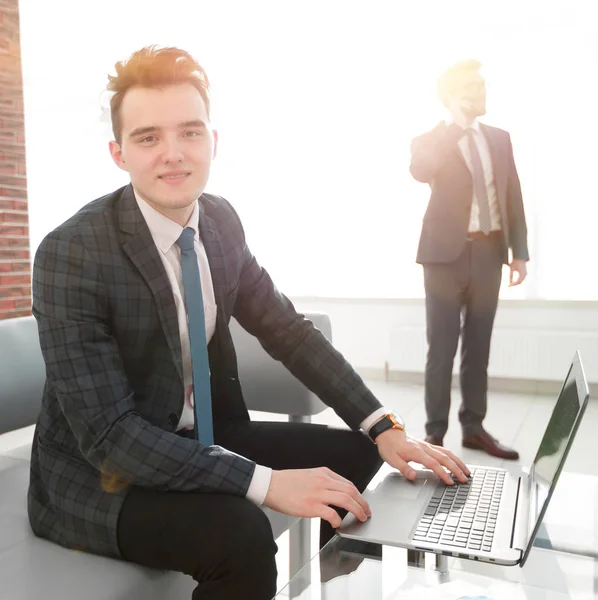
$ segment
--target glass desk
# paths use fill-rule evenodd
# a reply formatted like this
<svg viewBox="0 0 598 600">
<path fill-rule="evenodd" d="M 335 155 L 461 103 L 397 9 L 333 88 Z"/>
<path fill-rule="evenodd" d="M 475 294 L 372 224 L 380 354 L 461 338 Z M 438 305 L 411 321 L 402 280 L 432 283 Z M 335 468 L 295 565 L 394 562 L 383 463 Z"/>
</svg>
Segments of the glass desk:
<svg viewBox="0 0 598 600">
<path fill-rule="evenodd" d="M 598 562 L 592 558 L 538 548 L 534 549 L 525 567 L 506 567 L 452 558 L 448 559 L 448 572 L 442 573 L 437 570 L 432 557 L 428 555 L 425 566 L 415 566 L 408 563 L 406 550 L 382 545 L 356 542 L 335 536 L 277 595 L 276 600 L 425 600 L 479 600 L 488 598 L 494 600 L 587 600 L 598 598 Z"/>
<path fill-rule="evenodd" d="M 472 561 L 421 553 L 384 545 L 360 543 L 336 537 L 328 544 L 279 591 L 276 599 L 325 600 L 378 600 L 469 599 L 488 598 L 495 600 L 582 600 L 598 599 L 598 477 L 573 473 L 563 473 L 525 568 L 500 566 Z"/>
</svg>

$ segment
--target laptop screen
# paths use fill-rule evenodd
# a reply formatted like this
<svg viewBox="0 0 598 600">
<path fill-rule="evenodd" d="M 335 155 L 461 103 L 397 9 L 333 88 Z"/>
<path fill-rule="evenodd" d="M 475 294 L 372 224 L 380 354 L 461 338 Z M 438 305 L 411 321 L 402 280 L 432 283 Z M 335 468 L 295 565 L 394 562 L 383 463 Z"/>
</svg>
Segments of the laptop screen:
<svg viewBox="0 0 598 600">
<path fill-rule="evenodd" d="M 552 414 L 534 461 L 534 472 L 537 482 L 550 486 L 556 477 L 559 466 L 564 456 L 568 442 L 579 414 L 583 398 L 580 399 L 574 374 L 571 367 Z"/>
<path fill-rule="evenodd" d="M 578 353 L 574 358 L 554 408 L 532 466 L 532 489 L 530 510 L 534 527 L 530 537 L 524 560 L 526 559 L 547 508 L 555 486 L 563 466 L 587 403 L 589 395 L 587 384 Z"/>
</svg>

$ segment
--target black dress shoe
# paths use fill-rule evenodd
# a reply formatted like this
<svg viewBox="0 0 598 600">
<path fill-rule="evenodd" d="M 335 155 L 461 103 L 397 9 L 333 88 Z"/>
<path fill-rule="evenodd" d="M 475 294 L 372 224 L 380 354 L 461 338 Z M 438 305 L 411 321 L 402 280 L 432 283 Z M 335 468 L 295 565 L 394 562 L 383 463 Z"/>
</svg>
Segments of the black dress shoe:
<svg viewBox="0 0 598 600">
<path fill-rule="evenodd" d="M 430 444 L 443 447 L 443 439 L 444 438 L 433 435 L 428 435 L 425 437 L 425 441 Z"/>
<path fill-rule="evenodd" d="M 482 430 L 479 434 L 472 436 L 464 436 L 462 442 L 463 447 L 471 449 L 475 449 L 484 451 L 490 455 L 500 458 L 510 460 L 518 460 L 520 456 L 518 452 L 501 444 L 486 431 Z"/>
</svg>

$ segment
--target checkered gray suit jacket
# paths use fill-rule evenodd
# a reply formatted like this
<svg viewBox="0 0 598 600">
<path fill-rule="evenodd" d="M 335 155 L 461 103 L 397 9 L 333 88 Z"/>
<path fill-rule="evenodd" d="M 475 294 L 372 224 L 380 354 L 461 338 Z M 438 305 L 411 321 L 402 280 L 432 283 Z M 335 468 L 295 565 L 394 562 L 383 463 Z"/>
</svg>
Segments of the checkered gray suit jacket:
<svg viewBox="0 0 598 600">
<path fill-rule="evenodd" d="M 45 238 L 37 251 L 33 272 L 33 311 L 37 320 L 47 377 L 33 445 L 28 506 L 33 532 L 65 546 L 118 557 L 117 521 L 125 496 L 132 485 L 161 490 L 214 492 L 245 496 L 255 468 L 254 462 L 218 447 L 208 447 L 174 434 L 183 406 L 181 353 L 176 311 L 171 287 L 153 240 L 137 205 L 130 185 L 90 203 Z M 312 324 L 297 313 L 289 300 L 279 292 L 247 248 L 241 222 L 231 205 L 221 197 L 205 194 L 200 197 L 200 232 L 210 264 L 218 311 L 216 332 L 209 346 L 215 428 L 225 419 L 248 419 L 238 378 L 236 358 L 228 324 L 232 314 L 266 349 L 354 428 L 380 405 L 351 367 Z"/>
</svg>

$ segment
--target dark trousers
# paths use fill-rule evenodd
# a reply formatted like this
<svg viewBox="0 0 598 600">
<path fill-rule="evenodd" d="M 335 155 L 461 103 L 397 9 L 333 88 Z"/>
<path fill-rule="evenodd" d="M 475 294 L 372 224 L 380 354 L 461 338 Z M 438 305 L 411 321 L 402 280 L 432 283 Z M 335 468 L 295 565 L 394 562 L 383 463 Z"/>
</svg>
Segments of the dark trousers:
<svg viewBox="0 0 598 600">
<path fill-rule="evenodd" d="M 275 595 L 277 574 L 275 560 L 276 547 L 269 521 L 261 509 L 245 498 L 216 494 L 161 492 L 133 487 L 126 499 L 119 518 L 118 533 L 119 547 L 125 559 L 151 567 L 179 571 L 190 575 L 199 583 L 192 597 L 198 600 L 221 600 L 245 598 L 270 600 Z M 242 421 L 215 428 L 215 440 L 217 444 L 275 470 L 311 468 L 325 466 L 352 481 L 362 492 L 382 464 L 376 446 L 363 434 L 314 424 Z M 322 522 L 320 544 L 326 543 L 335 533 L 327 522 Z"/>
<path fill-rule="evenodd" d="M 462 253 L 455 262 L 446 264 L 424 264 L 428 350 L 425 376 L 426 434 L 443 438 L 447 430 L 451 398 L 451 383 L 454 358 L 461 334 L 461 354 L 460 377 L 462 400 L 459 416 L 464 436 L 475 435 L 480 431 L 487 409 L 487 372 L 492 331 L 498 300 L 502 270 L 502 233 L 492 233 L 489 237 L 476 238 L 467 242 Z"/>
</svg>

